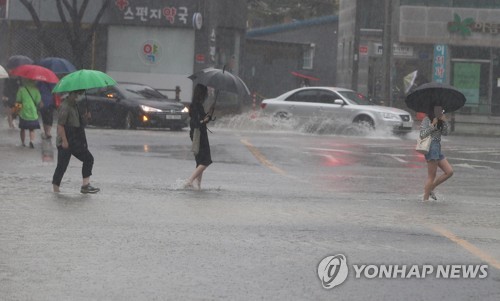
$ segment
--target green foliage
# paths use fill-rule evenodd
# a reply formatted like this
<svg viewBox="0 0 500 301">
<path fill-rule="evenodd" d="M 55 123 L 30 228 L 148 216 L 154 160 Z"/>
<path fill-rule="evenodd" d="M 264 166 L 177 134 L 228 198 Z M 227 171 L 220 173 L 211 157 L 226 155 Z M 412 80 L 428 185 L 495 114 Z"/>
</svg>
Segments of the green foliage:
<svg viewBox="0 0 500 301">
<path fill-rule="evenodd" d="M 259 27 L 272 25 L 282 23 L 287 18 L 301 20 L 328 15 L 334 14 L 338 12 L 339 0 L 248 0 L 249 20 L 252 27 Z"/>
</svg>

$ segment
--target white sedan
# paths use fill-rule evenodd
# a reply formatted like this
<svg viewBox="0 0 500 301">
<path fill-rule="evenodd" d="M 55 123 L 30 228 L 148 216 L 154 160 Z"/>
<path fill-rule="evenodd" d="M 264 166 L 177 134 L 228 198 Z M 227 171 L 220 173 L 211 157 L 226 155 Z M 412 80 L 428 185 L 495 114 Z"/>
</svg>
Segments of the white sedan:
<svg viewBox="0 0 500 301">
<path fill-rule="evenodd" d="M 328 119 L 335 121 L 355 123 L 367 126 L 371 128 L 385 128 L 390 129 L 396 133 L 406 133 L 412 131 L 413 125 L 411 114 L 403 110 L 395 108 L 375 105 L 366 99 L 366 97 L 359 93 L 349 89 L 330 87 L 304 87 L 287 92 L 273 99 L 266 99 L 262 101 L 261 106 L 264 112 L 270 114 L 275 117 L 285 119 L 294 118 L 313 119 L 311 118 Z"/>
</svg>

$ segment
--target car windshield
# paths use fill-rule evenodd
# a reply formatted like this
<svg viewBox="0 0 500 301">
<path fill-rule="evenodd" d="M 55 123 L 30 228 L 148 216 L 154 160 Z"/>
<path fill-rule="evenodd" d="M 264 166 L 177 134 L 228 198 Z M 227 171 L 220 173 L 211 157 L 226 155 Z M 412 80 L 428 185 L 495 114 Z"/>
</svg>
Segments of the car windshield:
<svg viewBox="0 0 500 301">
<path fill-rule="evenodd" d="M 353 102 L 358 105 L 373 105 L 364 95 L 358 92 L 352 91 L 338 91 L 338 93 L 342 95 L 345 98 Z"/>
<path fill-rule="evenodd" d="M 148 86 L 140 84 L 129 84 L 131 83 L 124 84 L 122 83 L 118 85 L 120 92 L 124 94 L 125 98 L 137 98 L 137 97 L 149 99 L 167 99 L 167 97 L 156 90 Z"/>
</svg>

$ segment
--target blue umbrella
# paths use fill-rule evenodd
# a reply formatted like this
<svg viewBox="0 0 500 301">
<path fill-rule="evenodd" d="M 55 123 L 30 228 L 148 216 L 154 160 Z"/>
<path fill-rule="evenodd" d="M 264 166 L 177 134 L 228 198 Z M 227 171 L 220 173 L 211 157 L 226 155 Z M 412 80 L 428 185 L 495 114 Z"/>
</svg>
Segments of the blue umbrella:
<svg viewBox="0 0 500 301">
<path fill-rule="evenodd" d="M 74 65 L 67 60 L 63 58 L 53 57 L 47 57 L 37 62 L 37 64 L 50 70 L 57 74 L 71 73 L 77 70 Z"/>
<path fill-rule="evenodd" d="M 10 69 L 14 69 L 22 65 L 24 65 L 33 64 L 33 60 L 30 58 L 26 56 L 22 55 L 14 55 L 9 58 L 7 64 L 6 63 L 6 68 L 10 70 Z"/>
</svg>

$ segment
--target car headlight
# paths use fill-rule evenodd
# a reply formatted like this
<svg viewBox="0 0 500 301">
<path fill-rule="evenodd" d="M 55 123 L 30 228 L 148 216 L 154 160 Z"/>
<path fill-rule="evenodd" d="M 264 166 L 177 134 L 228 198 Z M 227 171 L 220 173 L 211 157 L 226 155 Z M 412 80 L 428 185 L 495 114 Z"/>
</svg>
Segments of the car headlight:
<svg viewBox="0 0 500 301">
<path fill-rule="evenodd" d="M 188 107 L 184 107 L 182 111 L 180 112 L 185 113 L 189 113 L 189 108 Z"/>
<path fill-rule="evenodd" d="M 143 111 L 148 113 L 153 112 L 162 112 L 162 110 L 160 109 L 155 108 L 143 105 L 140 105 L 140 107 Z"/>
<path fill-rule="evenodd" d="M 382 117 L 385 119 L 390 120 L 401 120 L 399 116 L 395 114 L 389 113 L 382 113 Z"/>
</svg>

